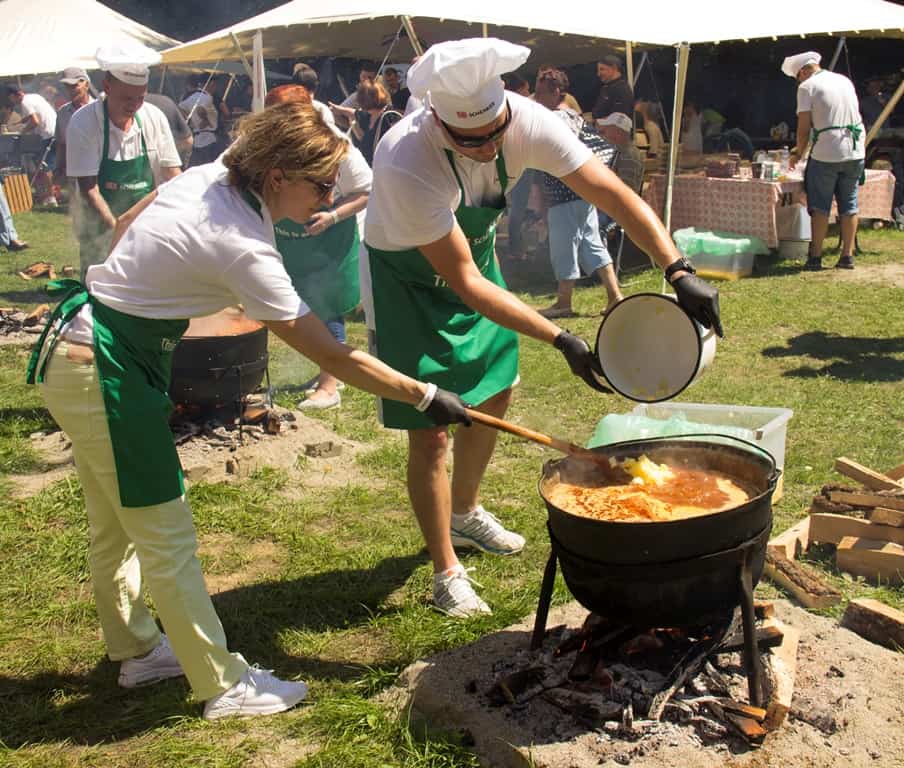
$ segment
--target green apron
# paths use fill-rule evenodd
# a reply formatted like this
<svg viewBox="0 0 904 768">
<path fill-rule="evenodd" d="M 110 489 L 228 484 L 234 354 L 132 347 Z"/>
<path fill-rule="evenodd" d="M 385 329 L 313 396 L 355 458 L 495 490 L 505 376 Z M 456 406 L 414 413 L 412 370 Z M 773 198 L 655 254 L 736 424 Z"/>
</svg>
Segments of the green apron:
<svg viewBox="0 0 904 768">
<path fill-rule="evenodd" d="M 117 475 L 121 504 L 125 507 L 142 507 L 163 503 L 179 497 L 184 493 L 182 470 L 169 425 L 173 405 L 167 394 L 169 384 L 173 351 L 188 326 L 188 320 L 161 320 L 140 318 L 119 312 L 94 299 L 82 284 L 74 280 L 65 279 L 48 283 L 48 294 L 61 298 L 34 349 L 28 366 L 27 381 L 31 384 L 43 382 L 46 366 L 56 344 L 61 327 L 74 317 L 85 304 L 91 304 L 93 313 L 95 362 L 106 412 Z"/>
<path fill-rule="evenodd" d="M 274 225 L 277 249 L 283 258 L 284 266 L 297 292 L 315 314 L 324 322 L 337 318 L 352 310 L 360 301 L 358 267 L 359 239 L 356 216 L 352 216 L 328 228 L 318 235 L 310 235 L 305 232 L 304 226 L 289 219 L 283 219 Z"/>
<path fill-rule="evenodd" d="M 849 132 L 852 140 L 852 149 L 856 150 L 858 142 L 863 132 L 863 124 L 862 123 L 834 126 L 828 126 L 818 129 L 811 124 L 811 132 L 810 136 L 811 148 L 811 156 L 820 135 L 828 131 L 835 130 L 845 130 Z M 866 183 L 865 167 L 859 179 L 859 185 L 862 186 Z M 820 74 L 824 70 L 820 70 L 816 75 Z"/>
<path fill-rule="evenodd" d="M 110 123 L 106 101 L 103 101 L 103 121 L 104 133 L 101 160 L 98 172 L 98 189 L 115 217 L 119 217 L 147 195 L 156 187 L 140 118 L 136 114 L 134 118 L 138 127 L 143 152 L 135 159 L 118 161 L 109 159 L 109 127 Z M 87 215 L 80 236 L 80 260 L 82 281 L 88 266 L 103 263 L 108 255 L 112 234 L 96 215 Z"/>
<path fill-rule="evenodd" d="M 410 376 L 456 393 L 466 402 L 477 405 L 511 386 L 518 375 L 518 334 L 492 322 L 467 306 L 455 292 L 446 285 L 419 250 L 385 251 L 368 246 L 374 305 L 376 355 L 387 364 Z M 466 206 L 464 189 L 451 152 L 446 153 L 461 190 L 461 202 L 455 213 L 456 220 L 468 239 L 475 264 L 483 276 L 500 287 L 506 288 L 495 254 L 495 228 L 505 206 L 504 197 L 508 179 L 502 154 L 497 155 L 496 166 L 503 193 L 500 206 Z M 430 418 L 410 405 L 382 398 L 382 420 L 385 427 L 405 429 L 427 428 L 435 426 Z"/>
</svg>

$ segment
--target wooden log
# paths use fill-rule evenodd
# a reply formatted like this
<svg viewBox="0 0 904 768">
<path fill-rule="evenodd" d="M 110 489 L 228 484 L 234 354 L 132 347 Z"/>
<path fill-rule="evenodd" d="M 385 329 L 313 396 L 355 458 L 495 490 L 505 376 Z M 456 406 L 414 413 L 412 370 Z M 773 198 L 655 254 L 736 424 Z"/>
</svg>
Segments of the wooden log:
<svg viewBox="0 0 904 768">
<path fill-rule="evenodd" d="M 793 561 L 772 551 L 767 551 L 764 572 L 769 579 L 790 593 L 795 600 L 805 607 L 819 609 L 830 607 L 839 603 L 842 598 L 841 593 L 821 578 L 817 570 L 805 564 Z"/>
<path fill-rule="evenodd" d="M 848 605 L 841 621 L 842 626 L 875 643 L 897 650 L 904 649 L 904 613 L 874 599 L 862 598 L 853 600 Z"/>
<path fill-rule="evenodd" d="M 763 740 L 768 731 L 753 718 L 732 712 L 728 711 L 724 713 L 725 715 L 725 721 L 729 724 L 750 743 L 757 744 Z"/>
<path fill-rule="evenodd" d="M 775 618 L 775 607 L 773 602 L 769 601 L 754 600 L 754 605 L 755 617 L 761 620 Z"/>
<path fill-rule="evenodd" d="M 838 568 L 873 581 L 877 581 L 896 586 L 904 584 L 904 547 L 887 541 L 849 536 L 842 539 L 837 548 L 836 559 Z"/>
<path fill-rule="evenodd" d="M 904 464 L 900 464 L 886 472 L 885 475 L 891 478 L 896 481 L 904 480 Z"/>
<path fill-rule="evenodd" d="M 870 490 L 897 490 L 901 488 L 894 479 L 845 457 L 838 457 L 835 462 L 835 470 L 849 478 L 856 480 Z"/>
<path fill-rule="evenodd" d="M 809 545 L 809 533 L 810 519 L 806 517 L 798 522 L 793 526 L 769 541 L 767 547 L 768 552 L 780 553 L 789 560 L 794 560 L 800 552 L 806 551 Z"/>
<path fill-rule="evenodd" d="M 784 721 L 791 707 L 796 675 L 798 647 L 801 633 L 793 627 L 777 622 L 783 633 L 782 644 L 768 650 L 764 659 L 764 664 L 770 683 L 770 692 L 766 707 L 766 715 L 763 725 L 769 731 L 777 729 Z"/>
<path fill-rule="evenodd" d="M 867 515 L 871 523 L 894 526 L 895 527 L 904 527 L 904 511 L 881 507 L 875 507 Z"/>
<path fill-rule="evenodd" d="M 760 723 L 764 721 L 767 714 L 765 709 L 757 707 L 725 697 L 719 697 L 716 701 L 726 710 L 731 711 L 753 719 Z"/>
<path fill-rule="evenodd" d="M 817 542 L 839 544 L 844 537 L 851 537 L 887 541 L 900 545 L 904 545 L 904 528 L 874 523 L 869 521 L 842 515 L 819 513 L 810 516 L 810 539 Z"/>
<path fill-rule="evenodd" d="M 782 631 L 777 625 L 777 620 L 770 620 L 776 623 L 770 626 L 764 625 L 756 630 L 756 642 L 760 650 L 777 646 L 782 643 Z M 716 653 L 729 653 L 742 650 L 744 646 L 744 638 L 742 630 L 729 637 L 716 649 Z"/>
<path fill-rule="evenodd" d="M 36 325 L 50 309 L 49 304 L 41 304 L 29 313 L 26 316 L 23 321 L 24 326 L 28 327 Z"/>
<path fill-rule="evenodd" d="M 880 506 L 897 510 L 904 511 L 904 495 L 891 495 L 863 492 L 832 491 L 829 495 L 830 500 L 862 507 L 875 507 Z"/>
</svg>

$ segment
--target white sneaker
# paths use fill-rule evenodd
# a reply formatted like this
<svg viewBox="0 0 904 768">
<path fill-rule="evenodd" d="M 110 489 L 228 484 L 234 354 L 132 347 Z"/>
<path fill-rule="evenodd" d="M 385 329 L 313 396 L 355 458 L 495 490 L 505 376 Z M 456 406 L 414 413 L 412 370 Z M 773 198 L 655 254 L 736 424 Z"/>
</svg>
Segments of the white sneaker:
<svg viewBox="0 0 904 768">
<path fill-rule="evenodd" d="M 297 405 L 298 410 L 324 410 L 341 406 L 341 396 L 337 390 L 333 395 L 329 395 L 317 398 L 310 398 L 300 401 Z"/>
<path fill-rule="evenodd" d="M 162 635 L 162 641 L 149 653 L 145 656 L 123 660 L 120 665 L 118 680 L 119 687 L 132 688 L 153 684 L 166 679 L 183 676 L 183 671 L 173 652 L 166 635 Z"/>
<path fill-rule="evenodd" d="M 275 714 L 292 708 L 306 697 L 309 687 L 303 682 L 283 681 L 273 675 L 273 671 L 253 665 L 248 668 L 240 680 L 229 689 L 205 702 L 203 716 L 207 721 L 232 716 L 246 717 Z"/>
<path fill-rule="evenodd" d="M 455 618 L 464 618 L 477 615 L 493 613 L 489 607 L 475 592 L 471 585 L 482 586 L 471 578 L 466 570 L 460 563 L 444 572 L 434 574 L 433 595 L 434 606 L 440 611 Z"/>
<path fill-rule="evenodd" d="M 451 538 L 453 546 L 475 548 L 489 553 L 501 555 L 510 555 L 521 551 L 525 545 L 525 539 L 520 535 L 504 528 L 496 517 L 484 509 L 482 505 L 478 505 L 472 512 L 464 516 L 452 515 Z"/>
<path fill-rule="evenodd" d="M 304 394 L 307 396 L 313 395 L 317 390 L 319 383 L 319 378 L 316 377 L 304 385 Z M 336 391 L 343 391 L 346 387 L 345 383 L 340 380 L 336 380 Z"/>
</svg>

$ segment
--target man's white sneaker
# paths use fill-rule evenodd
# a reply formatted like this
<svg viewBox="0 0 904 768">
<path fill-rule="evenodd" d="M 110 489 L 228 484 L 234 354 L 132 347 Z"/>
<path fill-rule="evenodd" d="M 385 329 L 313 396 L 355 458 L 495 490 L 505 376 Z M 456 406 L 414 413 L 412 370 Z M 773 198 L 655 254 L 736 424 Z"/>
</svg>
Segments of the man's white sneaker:
<svg viewBox="0 0 904 768">
<path fill-rule="evenodd" d="M 510 555 L 522 551 L 526 540 L 520 535 L 504 528 L 496 517 L 484 509 L 482 505 L 478 505 L 471 513 L 462 516 L 452 515 L 451 538 L 453 546 L 475 548 L 493 554 Z"/>
<path fill-rule="evenodd" d="M 292 708 L 306 697 L 309 687 L 303 682 L 283 681 L 273 675 L 273 672 L 254 665 L 248 668 L 240 680 L 229 689 L 208 700 L 205 704 L 203 715 L 204 719 L 211 720 L 232 716 L 246 717 L 275 714 Z"/>
<path fill-rule="evenodd" d="M 182 676 L 183 671 L 173 652 L 166 635 L 162 635 L 162 641 L 149 653 L 143 657 L 139 657 L 123 660 L 120 665 L 118 684 L 124 688 L 133 688 L 152 684 L 167 679 Z"/>
<path fill-rule="evenodd" d="M 435 607 L 440 611 L 452 617 L 461 618 L 484 614 L 492 614 L 491 608 L 474 592 L 472 585 L 481 586 L 469 576 L 467 571 L 460 563 L 443 572 L 434 574 L 433 599 Z"/>
</svg>

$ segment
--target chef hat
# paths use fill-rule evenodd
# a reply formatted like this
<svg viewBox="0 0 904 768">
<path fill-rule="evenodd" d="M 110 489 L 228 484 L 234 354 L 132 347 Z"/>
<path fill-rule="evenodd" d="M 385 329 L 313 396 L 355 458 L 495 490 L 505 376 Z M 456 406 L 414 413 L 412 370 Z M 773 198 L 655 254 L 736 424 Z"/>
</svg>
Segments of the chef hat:
<svg viewBox="0 0 904 768">
<path fill-rule="evenodd" d="M 796 78 L 800 70 L 805 66 L 809 64 L 818 64 L 821 60 L 821 55 L 817 52 L 810 51 L 791 56 L 789 56 L 784 59 L 781 69 L 783 73 L 792 78 Z"/>
<path fill-rule="evenodd" d="M 136 86 L 147 85 L 149 77 L 149 67 L 160 63 L 161 57 L 159 53 L 147 47 L 131 41 L 123 41 L 99 48 L 95 55 L 98 65 L 101 69 L 109 72 L 117 79 L 127 84 Z"/>
<path fill-rule="evenodd" d="M 513 71 L 526 61 L 530 54 L 530 49 L 495 38 L 475 38 L 440 43 L 432 46 L 408 69 L 407 86 L 415 97 L 422 98 L 429 93 L 431 103 L 441 120 L 455 127 L 472 128 L 486 125 L 496 119 L 505 109 L 504 85 L 500 75 Z"/>
</svg>

